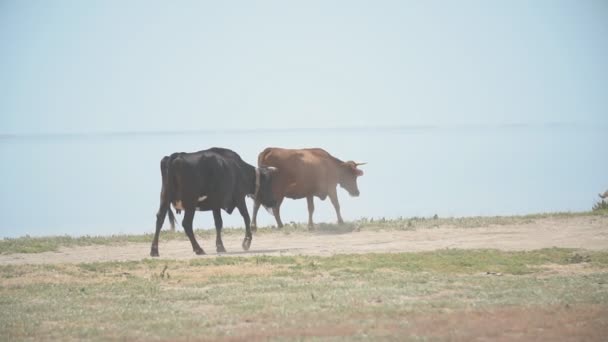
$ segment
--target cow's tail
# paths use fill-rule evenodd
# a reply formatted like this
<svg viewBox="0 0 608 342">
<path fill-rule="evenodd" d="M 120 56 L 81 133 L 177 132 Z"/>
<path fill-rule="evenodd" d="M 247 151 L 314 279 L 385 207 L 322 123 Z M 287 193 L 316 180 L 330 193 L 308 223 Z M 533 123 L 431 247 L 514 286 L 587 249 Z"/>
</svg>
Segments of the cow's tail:
<svg viewBox="0 0 608 342">
<path fill-rule="evenodd" d="M 161 210 L 165 212 L 159 212 L 159 215 L 167 215 L 168 217 L 171 228 L 171 231 L 175 231 L 175 224 L 176 220 L 172 209 L 171 208 L 171 204 L 174 198 L 174 181 L 172 175 L 170 164 L 172 158 L 168 157 L 164 157 L 161 163 L 162 186 L 161 201 Z"/>
<path fill-rule="evenodd" d="M 164 215 L 168 216 L 168 218 L 170 226 L 171 231 L 175 231 L 176 224 L 176 220 L 175 215 L 171 207 L 171 201 L 165 201 L 161 207 L 161 212 L 159 212 L 159 215 Z"/>
<path fill-rule="evenodd" d="M 272 153 L 275 148 L 276 147 L 268 147 L 258 154 L 258 167 L 268 167 L 273 166 L 271 161 L 269 161 L 270 157 L 269 155 Z M 274 215 L 272 206 L 271 208 L 263 204 L 261 204 L 264 208 L 270 215 Z"/>
<path fill-rule="evenodd" d="M 171 231 L 175 231 L 176 220 L 173 212 L 169 204 L 168 213 L 168 217 L 171 228 Z"/>
<path fill-rule="evenodd" d="M 269 147 L 265 149 L 258 155 L 258 167 L 261 167 L 266 166 L 264 162 L 264 160 L 267 154 L 271 152 L 272 148 L 270 147 Z"/>
<path fill-rule="evenodd" d="M 271 152 L 273 148 L 272 147 L 268 147 L 263 150 L 263 151 L 259 153 L 258 158 L 258 167 L 263 167 L 267 166 L 265 162 L 264 161 L 267 157 L 267 155 Z M 259 204 L 271 215 L 273 215 L 272 208 L 269 207 L 261 203 Z M 256 199 L 254 199 L 255 202 L 259 201 Z"/>
</svg>

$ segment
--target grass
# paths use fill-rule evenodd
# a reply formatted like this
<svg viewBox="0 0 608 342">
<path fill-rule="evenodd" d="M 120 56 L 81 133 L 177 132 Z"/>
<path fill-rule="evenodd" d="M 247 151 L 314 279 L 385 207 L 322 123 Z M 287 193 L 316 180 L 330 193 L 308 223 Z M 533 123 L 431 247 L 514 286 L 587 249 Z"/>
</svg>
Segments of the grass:
<svg viewBox="0 0 608 342">
<path fill-rule="evenodd" d="M 418 217 L 390 219 L 381 218 L 377 219 L 370 219 L 364 218 L 354 223 L 372 230 L 384 229 L 389 230 L 412 230 L 442 227 L 465 228 L 474 228 L 493 225 L 522 224 L 532 223 L 537 220 L 551 218 L 571 218 L 585 216 L 604 216 L 608 215 L 608 211 L 592 211 L 590 212 L 567 212 L 545 213 L 509 216 L 488 216 L 466 217 L 451 217 L 443 218 L 436 215 L 429 217 Z"/>
<path fill-rule="evenodd" d="M 418 217 L 390 219 L 380 218 L 364 218 L 341 225 L 322 223 L 318 223 L 313 230 L 309 230 L 306 224 L 292 222 L 285 225 L 280 231 L 273 227 L 259 227 L 257 234 L 273 234 L 280 233 L 285 234 L 300 233 L 323 234 L 338 234 L 356 231 L 405 230 L 430 229 L 440 227 L 471 228 L 494 225 L 517 224 L 531 223 L 537 220 L 548 218 L 563 218 L 594 215 L 599 216 L 608 216 L 608 210 L 598 210 L 589 212 L 571 213 L 553 213 L 516 216 L 441 218 L 436 216 L 428 218 Z M 0 254 L 25 253 L 35 253 L 55 251 L 62 247 L 70 247 L 94 245 L 111 245 L 131 243 L 152 243 L 153 233 L 136 235 L 88 236 L 73 237 L 69 236 L 34 237 L 27 236 L 16 238 L 7 238 L 0 240 Z M 160 237 L 161 241 L 174 240 L 186 240 L 185 234 L 179 230 L 175 232 L 162 231 Z M 197 237 L 210 238 L 215 236 L 215 230 L 196 230 Z M 227 235 L 238 234 L 243 234 L 243 228 L 224 228 L 222 233 Z"/>
<path fill-rule="evenodd" d="M 101 236 L 83 236 L 77 237 L 67 236 L 35 237 L 26 236 L 17 238 L 5 238 L 0 241 L 0 254 L 21 253 L 37 253 L 57 250 L 61 247 L 69 247 L 95 245 L 101 245 L 124 244 L 134 242 L 151 242 L 153 234 L 144 234 L 142 235 L 123 235 Z M 164 232 L 160 235 L 162 240 L 179 239 L 185 239 L 183 232 Z"/>
<path fill-rule="evenodd" d="M 505 252 L 494 250 L 443 250 L 435 252 L 387 254 L 339 255 L 328 257 L 304 256 L 272 256 L 203 258 L 185 261 L 152 259 L 140 261 L 49 265 L 16 265 L 0 266 L 0 336 L 8 340 L 103 340 L 220 338 L 299 340 L 303 338 L 375 339 L 399 336 L 398 340 L 421 337 L 406 334 L 414 320 L 425 315 L 443 315 L 450 312 L 489 311 L 504 308 L 608 306 L 608 253 L 556 248 L 524 252 Z"/>
</svg>

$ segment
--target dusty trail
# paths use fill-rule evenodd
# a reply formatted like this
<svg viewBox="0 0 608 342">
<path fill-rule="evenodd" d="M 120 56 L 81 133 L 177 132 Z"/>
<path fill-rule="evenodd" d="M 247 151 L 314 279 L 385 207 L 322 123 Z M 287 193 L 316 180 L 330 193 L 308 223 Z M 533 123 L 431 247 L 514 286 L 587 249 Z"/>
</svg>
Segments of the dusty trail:
<svg viewBox="0 0 608 342">
<path fill-rule="evenodd" d="M 243 235 L 224 235 L 224 244 L 228 252 L 222 256 L 287 255 L 318 255 L 325 256 L 337 254 L 354 253 L 416 252 L 450 248 L 468 249 L 491 248 L 506 250 L 529 250 L 552 247 L 582 248 L 592 250 L 608 250 L 608 216 L 578 216 L 576 217 L 551 217 L 536 220 L 530 223 L 485 226 L 476 228 L 466 228 L 446 226 L 440 226 L 436 228 L 423 228 L 411 231 L 365 231 L 340 234 L 318 233 L 297 233 L 285 234 L 281 232 L 255 235 L 249 252 L 242 251 L 241 244 Z M 20 254 L 0 255 L 0 264 L 43 264 L 141 260 L 149 257 L 150 243 L 131 243 L 122 245 L 63 248 L 56 252 L 48 252 L 33 254 Z M 208 256 L 195 256 L 188 241 L 175 241 L 161 242 L 159 246 L 161 258 L 176 259 L 211 258 L 217 257 L 214 239 L 198 239 Z"/>
</svg>

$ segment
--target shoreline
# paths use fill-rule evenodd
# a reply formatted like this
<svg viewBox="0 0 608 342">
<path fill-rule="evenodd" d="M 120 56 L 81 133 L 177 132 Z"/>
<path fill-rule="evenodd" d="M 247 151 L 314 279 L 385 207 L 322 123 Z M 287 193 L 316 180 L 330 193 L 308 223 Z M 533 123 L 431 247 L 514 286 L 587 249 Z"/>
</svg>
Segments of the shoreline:
<svg viewBox="0 0 608 342">
<path fill-rule="evenodd" d="M 215 231 L 195 231 L 197 239 L 207 254 L 203 256 L 195 255 L 184 233 L 180 231 L 162 233 L 159 246 L 161 259 L 187 260 L 205 258 L 306 255 L 315 256 L 330 256 L 340 254 L 407 253 L 426 252 L 447 249 L 494 249 L 506 251 L 521 251 L 551 248 L 564 248 L 599 251 L 608 250 L 608 214 L 580 214 L 541 215 L 517 217 L 442 219 L 422 219 L 371 221 L 357 224 L 349 223 L 340 226 L 319 224 L 313 231 L 301 226 L 288 226 L 283 229 L 260 228 L 254 235 L 251 251 L 243 251 L 241 245 L 244 234 L 244 229 L 231 229 L 222 234 L 227 253 L 215 253 Z M 15 264 L 46 264 L 121 261 L 140 261 L 149 258 L 152 234 L 141 235 L 105 238 L 99 237 L 71 238 L 67 237 L 5 240 L 0 241 L 0 265 Z"/>
<path fill-rule="evenodd" d="M 477 222 L 483 222 L 487 224 L 500 224 L 504 222 L 511 222 L 521 220 L 526 220 L 550 217 L 572 217 L 585 216 L 608 215 L 608 210 L 601 210 L 597 211 L 565 211 L 533 213 L 526 214 L 508 215 L 452 216 L 448 217 L 434 216 L 423 216 L 401 217 L 388 218 L 384 217 L 370 218 L 363 217 L 356 220 L 345 222 L 344 227 L 356 225 L 360 227 L 398 224 L 404 222 L 420 222 L 436 220 L 439 224 L 443 224 L 451 222 L 459 222 L 465 224 L 473 224 Z M 70 239 L 93 238 L 123 238 L 127 239 L 144 236 L 152 236 L 154 233 L 153 229 L 148 231 L 140 233 L 119 233 L 97 234 L 82 234 L 78 235 L 68 234 L 32 235 L 26 234 L 16 237 L 4 236 L 0 236 L 0 242 L 8 240 L 65 238 Z M 307 230 L 307 223 L 303 221 L 302 222 L 286 223 L 284 229 L 277 229 L 275 225 L 262 226 L 258 230 L 264 232 L 275 231 L 279 233 L 291 229 L 302 229 Z M 242 231 L 244 230 L 244 226 L 235 227 L 231 226 L 227 226 L 222 229 L 223 234 L 229 234 Z M 325 229 L 339 228 L 339 225 L 333 222 L 317 222 L 316 226 Z M 207 228 L 195 228 L 195 233 L 204 234 L 211 232 L 215 234 L 215 227 L 209 227 Z M 161 231 L 161 236 L 171 233 L 167 221 Z M 178 219 L 175 232 L 184 234 Z M 2 253 L 1 244 L 0 246 L 0 254 Z"/>
</svg>

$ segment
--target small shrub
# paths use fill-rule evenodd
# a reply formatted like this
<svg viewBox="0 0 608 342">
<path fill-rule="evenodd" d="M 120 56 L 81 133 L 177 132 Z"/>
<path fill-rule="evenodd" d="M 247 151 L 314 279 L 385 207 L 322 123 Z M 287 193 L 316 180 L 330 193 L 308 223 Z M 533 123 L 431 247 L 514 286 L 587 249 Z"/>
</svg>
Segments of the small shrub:
<svg viewBox="0 0 608 342">
<path fill-rule="evenodd" d="M 604 200 L 602 200 L 593 205 L 592 210 L 593 211 L 597 211 L 608 210 L 608 202 Z"/>
</svg>

